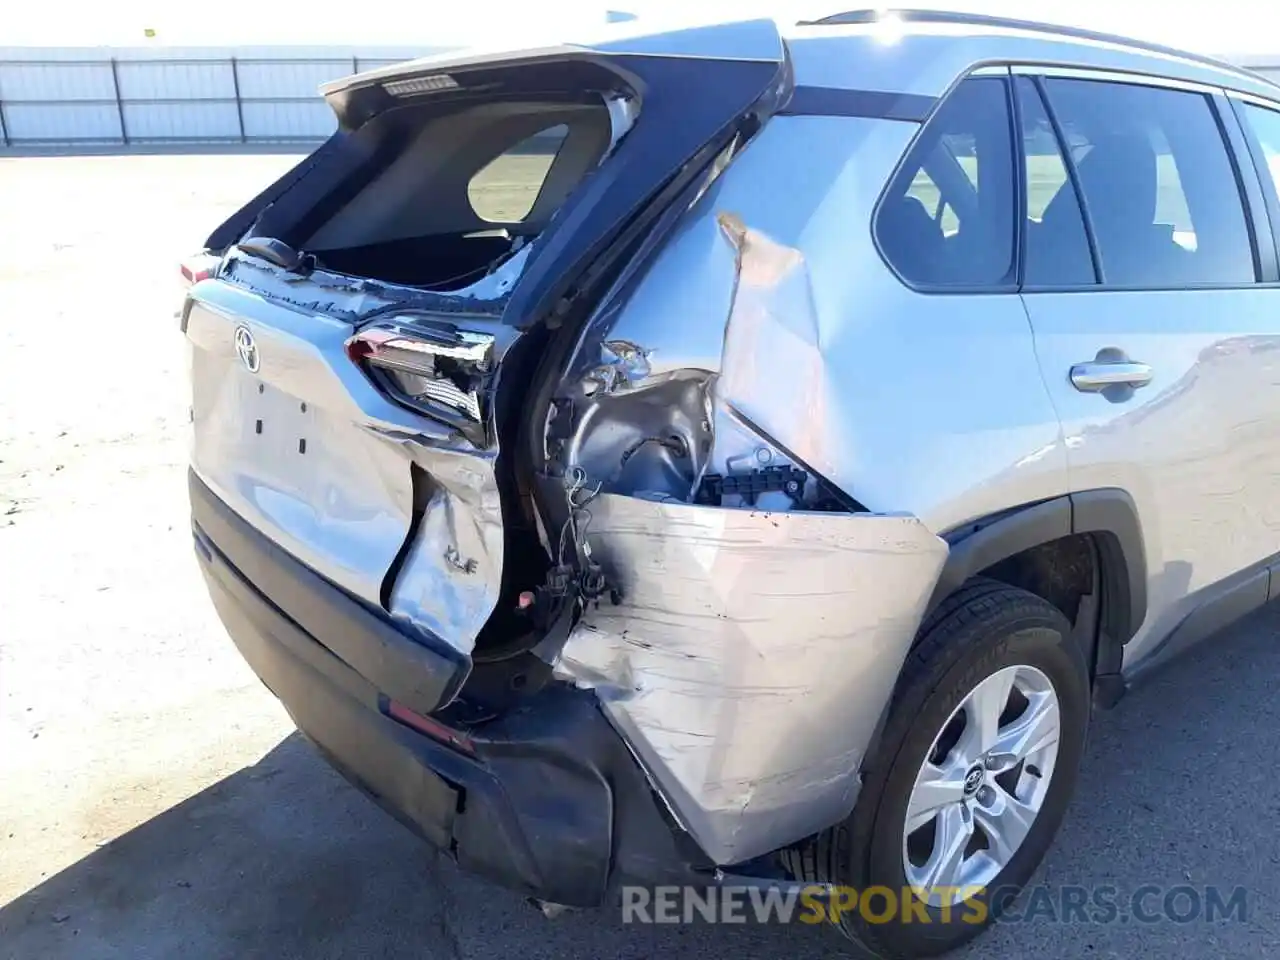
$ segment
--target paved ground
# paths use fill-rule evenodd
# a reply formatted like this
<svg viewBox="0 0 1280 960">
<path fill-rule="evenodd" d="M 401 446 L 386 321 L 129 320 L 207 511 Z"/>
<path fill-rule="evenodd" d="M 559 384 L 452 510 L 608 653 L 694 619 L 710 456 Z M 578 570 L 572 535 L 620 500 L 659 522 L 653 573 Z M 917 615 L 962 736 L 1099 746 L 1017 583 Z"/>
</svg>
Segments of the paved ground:
<svg viewBox="0 0 1280 960">
<path fill-rule="evenodd" d="M 809 958 L 839 954 L 836 935 L 811 928 L 624 927 L 613 912 L 581 913 L 548 922 L 518 900 L 457 874 L 337 778 L 299 741 L 281 710 L 239 661 L 210 611 L 191 556 L 185 511 L 183 355 L 175 321 L 177 263 L 232 206 L 290 161 L 272 156 L 0 159 L 0 646 L 0 957 L 428 957 Z M 1076 803 L 1042 878 L 1056 884 L 1244 885 L 1249 891 L 1247 923 L 1070 925 L 1038 922 L 998 929 L 967 956 L 1001 958 L 1273 957 L 1280 953 L 1280 778 L 1275 773 L 1280 747 L 1280 612 L 1267 611 L 1215 640 L 1098 722 Z"/>
</svg>

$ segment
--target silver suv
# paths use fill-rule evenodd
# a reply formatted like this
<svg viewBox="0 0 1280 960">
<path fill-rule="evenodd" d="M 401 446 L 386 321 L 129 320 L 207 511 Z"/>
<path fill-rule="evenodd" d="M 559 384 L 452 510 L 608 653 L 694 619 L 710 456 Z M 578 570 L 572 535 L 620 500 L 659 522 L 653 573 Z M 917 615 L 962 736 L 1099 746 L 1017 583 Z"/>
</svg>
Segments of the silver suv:
<svg viewBox="0 0 1280 960">
<path fill-rule="evenodd" d="M 847 935 L 885 957 L 931 955 L 963 942 L 1000 911 L 1032 874 L 1065 814 L 1094 706 L 1111 706 L 1148 669 L 1270 598 L 1280 542 L 1280 202 L 1280 89 L 1229 65 L 1121 39 L 1018 22 L 922 12 L 850 13 L 802 24 L 761 20 L 654 33 L 632 28 L 592 44 L 417 60 L 327 85 L 340 132 L 211 235 L 181 316 L 192 351 L 194 441 L 190 485 L 195 545 L 216 608 L 244 656 L 332 763 L 412 829 L 477 873 L 547 904 L 597 906 L 628 883 L 905 891 L 913 922 L 872 923 L 864 910 L 839 915 Z"/>
</svg>

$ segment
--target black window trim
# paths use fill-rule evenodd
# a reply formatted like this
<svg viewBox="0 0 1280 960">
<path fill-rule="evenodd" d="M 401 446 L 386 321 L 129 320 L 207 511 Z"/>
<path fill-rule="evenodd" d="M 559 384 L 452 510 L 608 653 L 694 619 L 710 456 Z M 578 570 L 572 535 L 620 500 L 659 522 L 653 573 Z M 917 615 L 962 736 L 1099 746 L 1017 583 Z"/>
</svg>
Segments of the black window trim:
<svg viewBox="0 0 1280 960">
<path fill-rule="evenodd" d="M 1067 293 L 1214 291 L 1280 288 L 1280 199 L 1258 166 L 1261 150 L 1239 113 L 1244 102 L 1280 112 L 1280 102 L 1271 102 L 1247 93 L 1216 85 L 1145 73 L 1057 61 L 991 60 L 973 64 L 936 100 L 928 116 L 923 119 L 885 183 L 871 213 L 872 242 L 881 260 L 901 284 L 914 292 L 929 295 L 965 295 Z M 1044 82 L 1051 77 L 1156 87 L 1205 97 L 1217 126 L 1235 176 L 1255 268 L 1254 282 L 1194 283 L 1160 287 L 1106 283 L 1086 199 L 1080 188 L 1073 158 L 1068 150 Z M 1002 78 L 1006 94 L 1013 147 L 1015 209 L 1021 213 L 1016 222 L 1014 283 L 961 285 L 923 284 L 906 279 L 885 253 L 877 233 L 881 209 L 938 110 L 966 79 Z M 1020 111 L 1013 76 L 1029 76 L 1035 84 L 1049 118 L 1078 198 L 1098 282 L 1091 285 L 1024 285 L 1023 280 L 1025 253 L 1025 163 Z M 1249 150 L 1249 163 L 1245 165 L 1241 147 Z"/>
<path fill-rule="evenodd" d="M 894 120 L 921 123 L 932 113 L 940 98 L 925 95 L 845 88 L 835 88 L 800 84 L 793 89 L 790 98 L 777 114 L 787 116 L 832 116 Z"/>
<path fill-rule="evenodd" d="M 1027 176 L 1025 165 L 1025 146 L 1023 135 L 1022 103 L 1018 93 L 1018 85 L 1010 70 L 1006 71 L 1012 124 L 1014 135 L 1012 140 L 1015 199 L 1014 211 L 1016 236 L 1014 254 L 1015 261 L 1014 270 L 1015 282 L 1019 290 L 1023 288 L 1025 281 L 1028 203 Z"/>
<path fill-rule="evenodd" d="M 1105 285 L 1105 273 L 1096 238 L 1092 217 L 1084 197 L 1084 193 L 1077 168 L 1058 117 L 1045 87 L 1043 76 L 1018 74 L 1029 79 L 1050 123 L 1055 141 L 1079 209 L 1093 268 L 1094 279 L 1092 284 L 1069 285 L 1066 289 L 1093 291 Z M 1020 132 L 1018 144 L 1020 177 L 1018 189 L 1025 196 L 1027 192 L 1025 146 Z M 1024 283 L 1020 287 L 1020 292 L 1035 292 L 1049 287 L 1051 285 L 1028 285 Z"/>
<path fill-rule="evenodd" d="M 1280 283 L 1280 192 L 1280 188 L 1271 175 L 1264 150 L 1248 121 L 1244 108 L 1251 105 L 1280 115 L 1280 103 L 1274 103 L 1250 96 L 1239 96 L 1228 92 L 1223 98 L 1223 108 L 1235 121 L 1232 128 L 1250 159 L 1254 176 L 1251 181 L 1256 185 L 1259 204 L 1257 211 L 1259 219 L 1264 221 L 1267 228 L 1258 230 L 1260 252 L 1262 259 L 1264 283 Z M 1270 236 L 1271 243 L 1263 243 L 1262 237 Z"/>
<path fill-rule="evenodd" d="M 1225 92 L 1219 92 L 1211 98 L 1221 133 L 1228 146 L 1233 168 L 1245 207 L 1246 218 L 1254 251 L 1255 283 L 1266 283 L 1280 281 L 1280 264 L 1276 261 L 1272 218 L 1263 197 L 1260 173 L 1245 139 L 1244 125 L 1232 108 Z"/>
</svg>

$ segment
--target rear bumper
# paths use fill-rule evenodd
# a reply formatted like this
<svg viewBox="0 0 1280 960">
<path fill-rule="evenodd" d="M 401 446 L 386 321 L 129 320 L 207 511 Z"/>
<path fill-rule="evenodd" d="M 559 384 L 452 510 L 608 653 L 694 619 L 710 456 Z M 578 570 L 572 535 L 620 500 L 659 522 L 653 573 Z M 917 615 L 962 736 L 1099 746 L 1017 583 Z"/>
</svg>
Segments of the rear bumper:
<svg viewBox="0 0 1280 960">
<path fill-rule="evenodd" d="M 418 644 L 295 561 L 233 513 L 192 474 L 191 493 L 196 551 L 216 610 L 244 658 L 282 702 L 298 726 L 340 772 L 416 833 L 454 857 L 462 867 L 529 896 L 572 906 L 596 906 L 622 878 L 653 883 L 706 883 L 711 865 L 668 820 L 641 770 L 590 694 L 562 684 L 550 685 L 520 710 L 468 733 L 476 751 L 473 758 L 389 718 L 386 705 L 394 698 L 423 714 L 452 698 L 466 676 L 467 664 Z"/>
<path fill-rule="evenodd" d="M 428 713 L 452 701 L 471 669 L 469 659 L 441 641 L 435 646 L 415 641 L 319 576 L 242 519 L 191 471 L 189 475 L 189 493 L 197 542 L 211 545 L 241 580 L 308 637 L 368 679 L 382 692 L 421 713 Z"/>
</svg>

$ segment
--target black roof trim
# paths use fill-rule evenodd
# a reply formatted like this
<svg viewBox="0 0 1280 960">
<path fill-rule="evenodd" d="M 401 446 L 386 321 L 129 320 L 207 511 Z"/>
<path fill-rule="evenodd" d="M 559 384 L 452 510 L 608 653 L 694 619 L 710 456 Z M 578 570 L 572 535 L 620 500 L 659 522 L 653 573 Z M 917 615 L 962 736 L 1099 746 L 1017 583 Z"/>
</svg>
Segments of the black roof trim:
<svg viewBox="0 0 1280 960">
<path fill-rule="evenodd" d="M 889 9 L 851 10 L 814 20 L 798 22 L 798 26 L 853 25 L 875 23 L 889 15 L 905 22 L 967 25 L 1032 31 L 1073 39 L 1109 43 L 1129 47 L 1136 51 L 1166 55 L 1229 72 L 1274 86 L 1275 82 L 1246 68 L 1215 58 L 1124 36 L 1069 26 L 980 14 L 922 9 Z"/>
<path fill-rule="evenodd" d="M 778 111 L 780 115 L 811 116 L 837 116 L 923 122 L 937 105 L 937 97 L 922 95 L 800 85 L 794 89 L 788 102 Z"/>
</svg>

